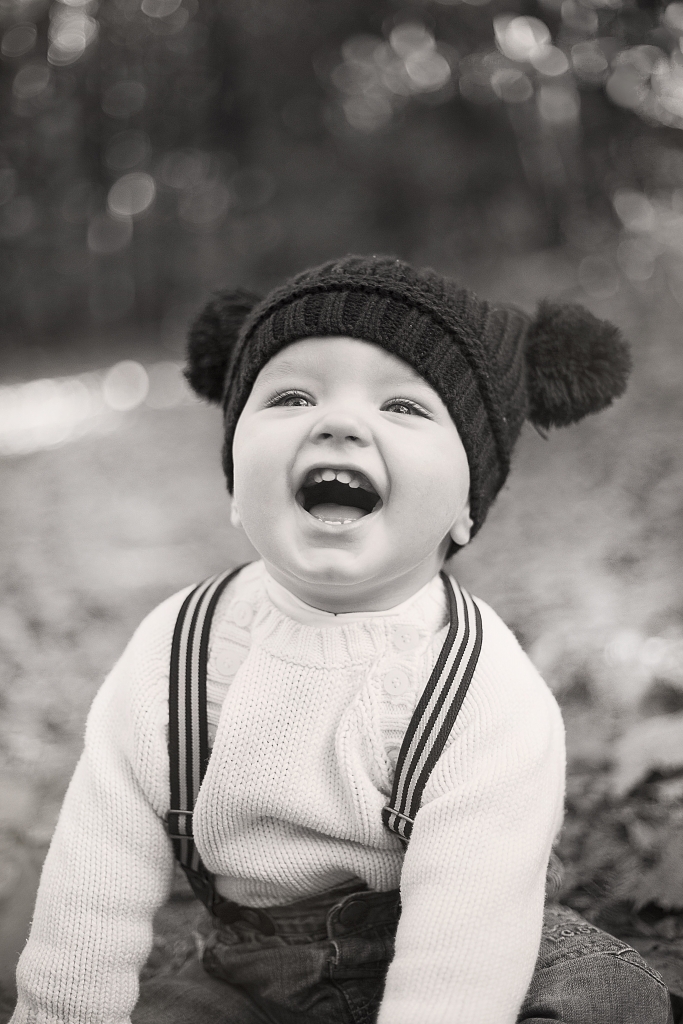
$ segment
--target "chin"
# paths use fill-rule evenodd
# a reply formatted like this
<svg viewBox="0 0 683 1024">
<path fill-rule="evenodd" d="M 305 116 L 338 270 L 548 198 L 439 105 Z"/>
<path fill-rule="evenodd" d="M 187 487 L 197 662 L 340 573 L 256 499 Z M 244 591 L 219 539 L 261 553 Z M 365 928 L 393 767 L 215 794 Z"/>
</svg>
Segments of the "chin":
<svg viewBox="0 0 683 1024">
<path fill-rule="evenodd" d="M 306 565 L 302 569 L 300 577 L 308 582 L 320 585 L 347 585 L 359 584 L 375 578 L 381 574 L 381 568 L 374 566 L 369 566 L 356 561 L 352 562 L 347 558 L 336 558 L 322 558 Z"/>
<path fill-rule="evenodd" d="M 302 558 L 290 563 L 291 567 L 290 571 L 297 579 L 310 584 L 327 586 L 340 585 L 345 586 L 362 583 L 384 576 L 383 567 L 375 558 L 364 557 L 363 553 L 358 553 L 336 548 L 320 548 L 313 551 L 309 549 Z"/>
</svg>

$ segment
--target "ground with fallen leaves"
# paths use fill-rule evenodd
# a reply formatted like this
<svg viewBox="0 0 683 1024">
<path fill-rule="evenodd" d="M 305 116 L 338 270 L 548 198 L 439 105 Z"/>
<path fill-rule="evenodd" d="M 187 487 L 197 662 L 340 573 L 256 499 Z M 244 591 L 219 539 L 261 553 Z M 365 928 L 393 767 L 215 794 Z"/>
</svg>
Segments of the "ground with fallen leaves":
<svg viewBox="0 0 683 1024">
<path fill-rule="evenodd" d="M 491 603 L 512 627 L 558 696 L 567 724 L 569 767 L 566 823 L 557 848 L 566 868 L 560 898 L 600 925 L 632 942 L 663 972 L 672 990 L 683 996 L 683 454 L 681 447 L 680 309 L 654 280 L 642 294 L 633 291 L 592 307 L 623 325 L 635 345 L 636 370 L 629 394 L 611 411 L 543 440 L 531 429 L 524 430 L 510 479 L 479 538 L 452 563 L 453 571 L 474 593 Z M 81 748 L 84 719 L 98 685 L 144 614 L 175 589 L 254 556 L 246 540 L 227 525 L 227 499 L 219 464 L 219 415 L 193 405 L 166 411 L 140 411 L 125 418 L 116 429 L 54 450 L 0 461 L 0 588 L 0 1024 L 10 1018 L 15 961 L 27 933 L 39 873 L 63 794 Z M 203 914 L 179 878 L 171 902 L 160 912 L 147 974 L 173 970 L 202 939 Z M 524 304 L 533 298 L 528 285 L 557 295 L 560 272 L 545 258 L 512 267 L 498 295 Z"/>
</svg>

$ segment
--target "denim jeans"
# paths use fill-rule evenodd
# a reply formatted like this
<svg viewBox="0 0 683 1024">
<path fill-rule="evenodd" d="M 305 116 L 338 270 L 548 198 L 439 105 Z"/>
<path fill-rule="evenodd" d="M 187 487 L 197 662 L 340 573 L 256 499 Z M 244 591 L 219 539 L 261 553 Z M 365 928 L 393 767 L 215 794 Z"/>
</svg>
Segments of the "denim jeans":
<svg viewBox="0 0 683 1024">
<path fill-rule="evenodd" d="M 217 922 L 207 941 L 201 961 L 194 957 L 172 977 L 158 977 L 141 984 L 140 999 L 132 1016 L 133 1024 L 371 1024 L 376 1019 L 387 968 L 393 956 L 395 931 L 400 911 L 398 892 L 371 892 L 355 884 L 288 906 L 259 911 L 232 904 L 228 922 Z M 570 909 L 555 903 L 546 907 L 540 951 L 532 981 L 517 1021 L 538 1024 L 549 1020 L 565 1024 L 670 1024 L 673 1020 L 668 993 L 659 975 L 629 946 L 592 925 Z"/>
</svg>

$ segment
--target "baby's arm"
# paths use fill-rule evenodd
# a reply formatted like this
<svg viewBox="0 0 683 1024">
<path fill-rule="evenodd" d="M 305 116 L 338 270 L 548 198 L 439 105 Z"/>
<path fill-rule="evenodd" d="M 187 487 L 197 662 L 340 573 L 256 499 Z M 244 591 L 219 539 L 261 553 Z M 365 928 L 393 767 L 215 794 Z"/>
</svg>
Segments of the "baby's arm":
<svg viewBox="0 0 683 1024">
<path fill-rule="evenodd" d="M 508 629 L 486 605 L 477 601 L 483 614 L 484 644 L 472 684 L 449 743 L 430 778 L 406 854 L 401 882 L 402 912 L 378 1024 L 514 1024 L 532 975 L 540 943 L 546 869 L 553 839 L 561 824 L 564 792 L 564 732 L 560 712 L 552 696 Z"/>
<path fill-rule="evenodd" d="M 168 772 L 166 746 L 168 655 L 174 621 L 183 593 L 162 604 L 143 622 L 96 697 L 87 722 L 84 750 L 69 787 L 42 874 L 31 932 L 17 971 L 19 999 L 10 1024 L 95 1024 L 127 1021 L 137 998 L 139 972 L 152 946 L 152 917 L 169 893 L 174 861 L 162 819 L 168 808 Z"/>
</svg>

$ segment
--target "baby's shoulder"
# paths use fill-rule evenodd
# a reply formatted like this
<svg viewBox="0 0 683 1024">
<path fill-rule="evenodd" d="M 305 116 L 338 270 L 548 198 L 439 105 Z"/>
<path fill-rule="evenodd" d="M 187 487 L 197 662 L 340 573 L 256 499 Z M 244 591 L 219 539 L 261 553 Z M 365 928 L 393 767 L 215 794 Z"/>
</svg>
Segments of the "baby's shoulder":
<svg viewBox="0 0 683 1024">
<path fill-rule="evenodd" d="M 190 585 L 168 597 L 147 614 L 135 631 L 119 663 L 126 679 L 129 695 L 133 700 L 136 694 L 157 691 L 165 695 L 167 691 L 170 662 L 174 635 L 181 611 L 187 599 L 195 589 L 196 585 Z M 253 601 L 260 573 L 260 563 L 251 563 L 230 581 L 221 595 L 214 612 L 213 629 L 220 628 L 225 616 L 241 602 Z"/>
<path fill-rule="evenodd" d="M 481 633 L 481 646 L 463 711 L 464 717 L 486 718 L 492 726 L 495 722 L 505 731 L 511 728 L 525 733 L 543 726 L 554 730 L 562 720 L 556 700 L 549 687 L 521 646 L 516 636 L 496 612 L 483 599 L 472 597 L 479 616 Z"/>
<path fill-rule="evenodd" d="M 478 615 L 481 632 L 481 647 L 466 695 L 447 742 L 445 750 L 434 771 L 425 798 L 448 791 L 468 778 L 492 778 L 500 771 L 510 785 L 542 768 L 556 779 L 558 791 L 562 788 L 564 757 L 564 730 L 560 709 L 551 691 L 521 647 L 513 632 L 487 603 L 472 597 Z"/>
<path fill-rule="evenodd" d="M 151 656 L 160 655 L 165 659 L 170 653 L 173 635 L 179 615 L 185 601 L 196 588 L 198 584 L 192 584 L 168 597 L 148 613 L 137 628 L 130 642 L 137 652 L 146 651 Z M 259 585 L 262 573 L 262 563 L 254 562 L 244 566 L 222 591 L 214 612 L 213 619 L 214 624 L 222 622 L 226 611 L 238 600 L 253 602 L 258 599 Z"/>
</svg>

